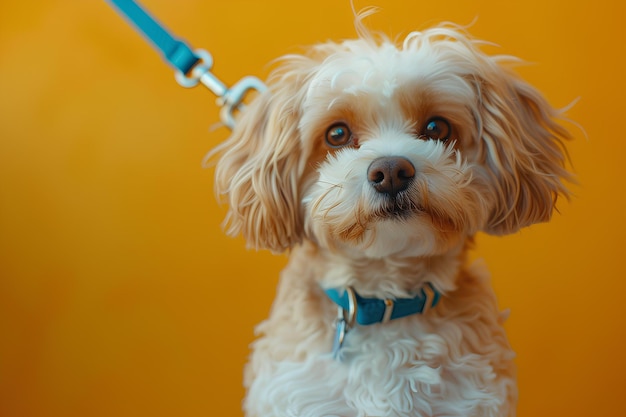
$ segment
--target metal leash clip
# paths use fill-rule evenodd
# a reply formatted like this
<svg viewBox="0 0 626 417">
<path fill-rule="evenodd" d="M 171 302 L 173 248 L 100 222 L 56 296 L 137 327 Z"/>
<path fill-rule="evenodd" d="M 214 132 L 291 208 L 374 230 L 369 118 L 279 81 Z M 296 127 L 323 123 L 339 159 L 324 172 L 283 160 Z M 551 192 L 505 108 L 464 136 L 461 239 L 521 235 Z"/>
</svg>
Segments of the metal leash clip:
<svg viewBox="0 0 626 417">
<path fill-rule="evenodd" d="M 235 113 L 243 109 L 244 100 L 248 93 L 253 90 L 261 92 L 266 90 L 266 86 L 258 78 L 251 76 L 244 77 L 230 89 L 210 72 L 213 65 L 213 58 L 207 51 L 200 49 L 194 51 L 183 41 L 174 36 L 146 10 L 134 0 L 108 0 L 114 8 L 118 10 L 162 55 L 170 65 L 176 69 L 175 78 L 181 86 L 189 88 L 195 86 L 200 82 L 210 89 L 218 98 L 217 102 L 222 108 L 220 114 L 221 119 L 226 126 L 232 129 L 235 124 Z"/>
<path fill-rule="evenodd" d="M 187 75 L 178 69 L 175 74 L 175 78 L 180 85 L 187 88 L 195 87 L 198 83 L 202 83 L 217 96 L 217 104 L 222 107 L 220 113 L 221 121 L 232 130 L 235 124 L 235 112 L 243 110 L 243 103 L 246 96 L 252 91 L 262 92 L 268 89 L 261 80 L 253 76 L 246 76 L 239 80 L 233 87 L 229 88 L 211 72 L 213 64 L 213 59 L 208 51 L 201 49 L 197 49 L 193 52 L 200 60 Z"/>
<path fill-rule="evenodd" d="M 338 314 L 335 323 L 335 336 L 333 346 L 333 355 L 336 359 L 345 340 L 347 334 L 354 326 L 356 322 L 357 310 L 357 303 L 355 291 L 352 287 L 347 287 L 346 292 L 348 296 L 348 305 L 349 307 L 347 311 L 339 305 L 338 308 Z"/>
</svg>

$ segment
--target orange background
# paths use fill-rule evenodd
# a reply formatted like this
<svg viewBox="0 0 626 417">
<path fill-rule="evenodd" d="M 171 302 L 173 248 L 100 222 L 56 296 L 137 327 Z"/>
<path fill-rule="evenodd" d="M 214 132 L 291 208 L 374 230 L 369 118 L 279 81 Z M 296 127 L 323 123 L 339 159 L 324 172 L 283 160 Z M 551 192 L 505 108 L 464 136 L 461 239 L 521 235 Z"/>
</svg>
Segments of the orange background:
<svg viewBox="0 0 626 417">
<path fill-rule="evenodd" d="M 240 416 L 241 373 L 254 325 L 266 316 L 285 257 L 245 251 L 243 240 L 225 238 L 219 227 L 225 210 L 214 202 L 211 171 L 200 167 L 204 154 L 229 134 L 225 128 L 210 130 L 219 118 L 212 94 L 200 87 L 188 91 L 178 86 L 161 58 L 103 1 L 49 1 L 41 2 L 0 2 L 0 416 Z M 571 203 L 562 202 L 553 221 L 505 238 L 479 237 L 475 256 L 487 259 L 502 308 L 512 309 L 507 331 L 518 354 L 521 416 L 626 416 L 624 389 L 626 385 L 626 218 L 624 174 L 626 147 L 624 132 L 626 6 L 620 1 L 435 1 L 377 0 L 383 11 L 367 20 L 368 26 L 397 36 L 447 19 L 465 25 L 478 18 L 471 30 L 476 37 L 498 43 L 503 53 L 513 54 L 533 63 L 518 70 L 559 108 L 581 97 L 568 115 L 586 129 L 588 138 L 574 126 L 570 152 L 580 184 Z M 216 59 L 215 72 L 229 85 L 245 75 L 267 76 L 269 60 L 314 42 L 355 36 L 349 0 L 321 0 L 310 2 L 267 0 L 192 1 L 144 0 L 144 5 L 193 46 L 207 48 Z M 374 4 L 372 0 L 357 0 L 356 9 Z"/>
</svg>

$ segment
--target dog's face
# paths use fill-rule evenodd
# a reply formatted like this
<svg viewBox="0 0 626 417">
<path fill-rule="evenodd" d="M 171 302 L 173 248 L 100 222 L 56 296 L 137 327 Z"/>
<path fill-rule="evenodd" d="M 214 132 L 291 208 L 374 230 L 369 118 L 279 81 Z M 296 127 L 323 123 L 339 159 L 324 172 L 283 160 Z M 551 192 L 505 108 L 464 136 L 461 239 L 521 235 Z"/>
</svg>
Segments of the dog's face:
<svg viewBox="0 0 626 417">
<path fill-rule="evenodd" d="M 558 195 L 567 193 L 562 181 L 569 176 L 564 168 L 563 129 L 553 120 L 559 116 L 534 89 L 499 65 L 503 58 L 485 56 L 465 35 L 447 26 L 409 35 L 401 46 L 365 37 L 339 44 L 329 43 L 316 47 L 309 56 L 289 56 L 271 78 L 269 90 L 253 102 L 238 122 L 231 137 L 216 150 L 221 154 L 216 170 L 217 192 L 228 195 L 230 207 L 228 218 L 230 234 L 242 233 L 252 246 L 280 252 L 307 238 L 323 247 L 344 252 L 356 251 L 370 257 L 439 255 L 480 230 L 494 234 L 511 233 L 525 226 L 550 219 Z"/>
</svg>

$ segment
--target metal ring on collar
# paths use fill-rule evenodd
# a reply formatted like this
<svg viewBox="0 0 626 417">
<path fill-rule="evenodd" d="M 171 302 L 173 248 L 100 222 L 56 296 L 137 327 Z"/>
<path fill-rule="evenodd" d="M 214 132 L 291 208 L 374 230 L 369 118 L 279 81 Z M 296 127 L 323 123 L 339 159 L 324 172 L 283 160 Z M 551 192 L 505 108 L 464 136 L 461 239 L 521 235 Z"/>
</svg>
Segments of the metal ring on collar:
<svg viewBox="0 0 626 417">
<path fill-rule="evenodd" d="M 349 308 L 347 313 L 347 317 L 345 317 L 347 326 L 351 328 L 355 326 L 358 309 L 356 297 L 356 293 L 352 287 L 346 287 L 346 291 L 348 298 L 348 302 Z M 345 315 L 345 309 L 344 312 Z"/>
</svg>

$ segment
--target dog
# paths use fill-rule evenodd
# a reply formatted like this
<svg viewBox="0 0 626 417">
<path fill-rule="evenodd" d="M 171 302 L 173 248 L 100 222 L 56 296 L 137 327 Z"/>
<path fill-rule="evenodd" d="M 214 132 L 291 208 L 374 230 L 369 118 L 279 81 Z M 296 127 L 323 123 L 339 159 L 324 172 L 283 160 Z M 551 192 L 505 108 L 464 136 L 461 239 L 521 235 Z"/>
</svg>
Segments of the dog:
<svg viewBox="0 0 626 417">
<path fill-rule="evenodd" d="M 407 36 L 400 44 L 367 29 L 361 20 L 367 13 L 356 16 L 357 39 L 319 44 L 302 53 L 283 57 L 268 79 L 268 86 L 241 114 L 231 136 L 214 150 L 216 192 L 229 205 L 224 227 L 229 235 L 243 235 L 250 248 L 290 254 L 268 319 L 259 325 L 244 379 L 247 391 L 243 406 L 247 417 L 514 416 L 517 399 L 514 355 L 502 326 L 506 315 L 499 310 L 485 266 L 465 259 L 478 231 L 494 235 L 512 234 L 524 227 L 551 219 L 558 198 L 569 198 L 566 141 L 570 136 L 562 124 L 563 112 L 552 108 L 539 92 L 509 69 L 515 58 L 487 55 L 463 27 L 445 23 Z"/>
</svg>

